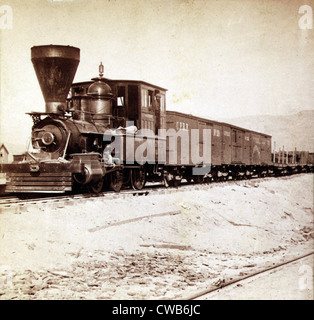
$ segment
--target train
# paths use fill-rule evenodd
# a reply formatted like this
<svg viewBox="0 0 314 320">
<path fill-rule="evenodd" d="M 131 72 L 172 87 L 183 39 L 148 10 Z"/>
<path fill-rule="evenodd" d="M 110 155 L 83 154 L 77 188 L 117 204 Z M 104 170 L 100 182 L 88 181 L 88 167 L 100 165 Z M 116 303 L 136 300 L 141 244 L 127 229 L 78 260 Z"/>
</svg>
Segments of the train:
<svg viewBox="0 0 314 320">
<path fill-rule="evenodd" d="M 80 61 L 80 49 L 72 46 L 56 45 L 43 45 L 31 47 L 31 58 L 45 101 L 45 112 L 32 112 L 26 113 L 32 118 L 31 147 L 23 154 L 14 155 L 13 162 L 0 164 L 0 172 L 6 174 L 5 193 L 59 193 L 83 190 L 94 193 L 107 189 L 119 192 L 123 187 L 141 190 L 147 182 L 162 182 L 166 187 L 179 185 L 183 180 L 198 183 L 231 179 L 244 179 L 252 177 L 275 176 L 300 172 L 313 172 L 314 155 L 307 152 L 272 153 L 272 143 L 270 135 L 232 125 L 166 109 L 166 97 L 167 89 L 144 81 L 133 80 L 111 79 L 104 77 L 104 65 L 99 63 L 99 76 L 88 81 L 73 83 L 75 74 Z"/>
</svg>

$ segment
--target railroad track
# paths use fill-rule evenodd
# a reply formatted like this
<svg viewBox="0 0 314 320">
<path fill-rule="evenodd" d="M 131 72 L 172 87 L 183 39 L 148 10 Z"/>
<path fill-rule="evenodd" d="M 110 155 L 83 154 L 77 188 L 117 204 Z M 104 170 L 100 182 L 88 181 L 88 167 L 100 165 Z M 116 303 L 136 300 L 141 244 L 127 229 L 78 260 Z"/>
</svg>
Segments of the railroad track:
<svg viewBox="0 0 314 320">
<path fill-rule="evenodd" d="M 281 263 L 279 263 L 274 266 L 268 267 L 262 270 L 257 271 L 237 279 L 233 279 L 225 282 L 224 280 L 220 281 L 219 282 L 215 284 L 215 287 L 211 286 L 211 288 L 203 290 L 192 295 L 187 297 L 184 297 L 181 299 L 186 300 L 200 300 L 205 299 L 207 295 L 221 289 L 227 288 L 237 283 L 238 284 L 248 279 L 256 277 L 263 274 L 267 274 L 270 271 L 272 271 L 279 268 L 296 262 L 308 257 L 312 255 L 314 255 L 314 251 L 312 251 L 308 253 L 289 260 Z"/>
<path fill-rule="evenodd" d="M 11 197 L 7 197 L 0 199 L 0 210 L 2 209 L 16 207 L 21 207 L 29 205 L 50 204 L 59 203 L 64 202 L 65 203 L 72 200 L 86 200 L 102 198 L 106 199 L 107 198 L 114 198 L 133 195 L 134 196 L 147 195 L 155 189 L 148 188 L 140 191 L 134 190 L 124 190 L 119 193 L 115 193 L 114 191 L 103 192 L 98 194 L 92 194 L 88 193 L 80 194 L 70 194 L 54 196 L 48 195 L 44 197 L 37 197 L 26 199 L 21 199 L 13 196 Z"/>
<path fill-rule="evenodd" d="M 36 197 L 33 195 L 28 194 L 30 195 L 23 194 L 25 195 L 13 196 L 15 195 L 4 196 L 0 196 L 0 206 L 3 205 L 19 203 L 25 203 L 38 200 L 51 198 L 55 197 L 59 197 L 58 196 L 54 196 L 50 194 L 36 195 Z"/>
<path fill-rule="evenodd" d="M 231 184 L 241 185 L 246 184 L 250 181 L 254 181 L 256 183 L 275 178 L 273 177 L 253 177 L 246 180 L 235 180 L 231 179 L 229 180 L 199 183 L 200 184 L 186 182 L 177 187 L 170 187 L 166 188 L 163 184 L 157 183 L 151 183 L 143 188 L 142 190 L 138 190 L 128 189 L 122 190 L 118 193 L 111 191 L 106 191 L 96 194 L 87 193 L 77 194 L 66 194 L 58 195 L 44 194 L 40 196 L 33 197 L 30 195 L 20 197 L 14 196 L 4 196 L 0 197 L 0 212 L 6 209 L 15 207 L 17 210 L 28 205 L 36 205 L 43 204 L 43 205 L 69 202 L 72 200 L 87 200 L 103 198 L 104 199 L 121 198 L 131 196 L 144 196 L 163 193 L 164 194 L 170 194 L 176 192 L 180 189 L 180 191 L 205 190 L 214 186 L 223 186 Z M 280 178 L 286 177 L 284 176 Z"/>
<path fill-rule="evenodd" d="M 3 197 L 0 197 L 0 205 L 3 204 L 14 203 L 20 200 L 18 197 L 12 196 L 7 196 Z"/>
</svg>

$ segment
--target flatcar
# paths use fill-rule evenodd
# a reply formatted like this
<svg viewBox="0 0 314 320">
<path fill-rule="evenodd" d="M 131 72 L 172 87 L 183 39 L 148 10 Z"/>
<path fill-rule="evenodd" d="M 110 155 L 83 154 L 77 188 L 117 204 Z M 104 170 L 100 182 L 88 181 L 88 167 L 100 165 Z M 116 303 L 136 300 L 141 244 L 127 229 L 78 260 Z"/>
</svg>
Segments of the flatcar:
<svg viewBox="0 0 314 320">
<path fill-rule="evenodd" d="M 147 181 L 162 181 L 166 186 L 177 185 L 183 180 L 198 182 L 248 178 L 252 176 L 278 175 L 287 172 L 298 172 L 297 155 L 294 160 L 293 166 L 276 161 L 271 152 L 271 136 L 229 124 L 173 111 L 166 111 L 166 95 L 167 89 L 144 81 L 128 80 L 115 80 L 103 77 L 104 68 L 101 62 L 99 69 L 99 76 L 85 82 L 72 83 L 80 60 L 80 49 L 72 46 L 49 45 L 31 47 L 31 58 L 45 101 L 45 112 L 28 112 L 33 120 L 31 140 L 33 148 L 21 155 L 15 155 L 12 163 L 0 164 L 0 172 L 6 173 L 6 193 L 50 192 L 66 192 L 82 189 L 97 193 L 106 188 L 119 192 L 124 185 L 141 190 Z M 312 170 L 313 166 L 306 163 L 305 170 Z M 307 156 L 307 162 L 314 157 Z"/>
</svg>

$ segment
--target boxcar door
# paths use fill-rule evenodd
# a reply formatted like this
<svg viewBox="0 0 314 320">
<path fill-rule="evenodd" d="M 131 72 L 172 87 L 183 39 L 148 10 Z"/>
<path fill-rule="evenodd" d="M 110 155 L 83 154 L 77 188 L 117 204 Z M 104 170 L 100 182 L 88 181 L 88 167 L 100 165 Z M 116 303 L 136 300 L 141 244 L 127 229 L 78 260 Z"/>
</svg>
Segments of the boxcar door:
<svg viewBox="0 0 314 320">
<path fill-rule="evenodd" d="M 212 164 L 212 148 L 211 151 L 211 158 L 206 159 L 206 155 L 204 155 L 205 145 L 205 143 L 210 143 L 210 145 L 205 147 L 207 147 L 207 150 L 212 147 L 212 125 L 211 123 L 207 123 L 200 121 L 198 122 L 199 136 L 199 155 L 201 158 L 202 156 L 204 161 L 203 164 L 209 165 L 207 164 Z M 205 136 L 208 134 L 210 136 Z M 193 152 L 192 148 L 191 151 L 192 152 Z M 209 133 L 208 131 L 209 129 Z"/>
<path fill-rule="evenodd" d="M 259 165 L 261 162 L 261 156 L 260 139 L 260 135 L 256 134 L 257 133 L 252 133 L 251 136 L 251 146 L 250 150 L 251 158 L 251 164 L 254 165 Z"/>
<path fill-rule="evenodd" d="M 222 128 L 223 132 L 222 139 L 222 163 L 225 164 L 230 164 L 231 162 L 231 128 L 227 126 L 223 126 Z"/>
<path fill-rule="evenodd" d="M 271 160 L 271 137 L 265 136 L 261 136 L 261 163 L 264 164 L 270 164 Z"/>
<path fill-rule="evenodd" d="M 245 131 L 244 133 L 243 146 L 243 163 L 247 165 L 249 165 L 251 163 L 250 154 L 250 133 L 249 131 Z"/>
<path fill-rule="evenodd" d="M 232 129 L 232 163 L 242 163 L 243 157 L 243 134 L 240 130 L 236 129 Z"/>
<path fill-rule="evenodd" d="M 221 165 L 222 161 L 222 126 L 214 123 L 213 125 L 212 134 L 212 148 L 211 152 L 212 160 L 212 165 Z"/>
</svg>

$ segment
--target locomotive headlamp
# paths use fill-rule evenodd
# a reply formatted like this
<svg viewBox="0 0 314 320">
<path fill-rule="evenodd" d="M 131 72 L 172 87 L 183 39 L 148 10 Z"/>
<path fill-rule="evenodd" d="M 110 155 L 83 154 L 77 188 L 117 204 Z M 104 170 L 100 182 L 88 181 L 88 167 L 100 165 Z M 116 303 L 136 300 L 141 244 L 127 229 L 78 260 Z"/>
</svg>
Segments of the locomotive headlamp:
<svg viewBox="0 0 314 320">
<path fill-rule="evenodd" d="M 54 141 L 54 135 L 50 132 L 46 132 L 42 135 L 41 139 L 43 144 L 47 146 L 52 144 Z"/>
</svg>

